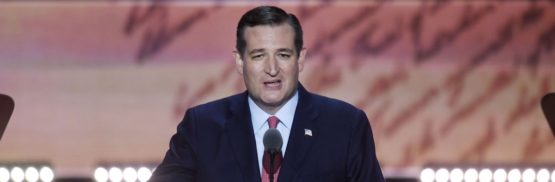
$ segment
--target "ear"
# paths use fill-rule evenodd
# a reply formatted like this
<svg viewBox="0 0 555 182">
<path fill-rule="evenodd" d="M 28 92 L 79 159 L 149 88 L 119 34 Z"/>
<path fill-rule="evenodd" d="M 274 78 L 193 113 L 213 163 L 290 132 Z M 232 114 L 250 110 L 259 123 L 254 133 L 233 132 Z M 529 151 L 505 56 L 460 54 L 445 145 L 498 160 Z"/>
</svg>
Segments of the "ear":
<svg viewBox="0 0 555 182">
<path fill-rule="evenodd" d="M 299 72 L 302 72 L 303 68 L 304 70 L 304 65 L 306 53 L 307 52 L 306 48 L 302 48 L 299 54 L 298 62 L 298 66 Z"/>
<path fill-rule="evenodd" d="M 242 75 L 243 73 L 243 61 L 240 53 L 236 50 L 234 50 L 233 53 L 235 61 L 237 71 Z"/>
</svg>

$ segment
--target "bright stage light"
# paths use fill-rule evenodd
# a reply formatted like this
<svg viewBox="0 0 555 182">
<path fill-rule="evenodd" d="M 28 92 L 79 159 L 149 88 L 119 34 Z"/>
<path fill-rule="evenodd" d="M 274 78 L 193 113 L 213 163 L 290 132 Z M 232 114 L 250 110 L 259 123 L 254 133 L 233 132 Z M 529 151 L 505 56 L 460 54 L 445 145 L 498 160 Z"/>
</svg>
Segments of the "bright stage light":
<svg viewBox="0 0 555 182">
<path fill-rule="evenodd" d="M 456 168 L 452 170 L 451 169 L 450 177 L 450 181 L 453 182 L 462 182 L 464 178 L 464 174 L 462 170 L 460 168 Z"/>
<path fill-rule="evenodd" d="M 127 163 L 102 163 L 97 166 L 94 176 L 97 182 L 147 182 L 151 178 L 152 172 L 151 168 L 156 164 L 152 163 L 146 163 L 131 162 Z"/>
<path fill-rule="evenodd" d="M 521 174 L 520 170 L 516 169 L 513 169 L 509 171 L 508 176 L 508 182 L 519 182 L 521 178 Z"/>
<path fill-rule="evenodd" d="M 103 167 L 99 167 L 95 170 L 94 175 L 94 177 L 96 181 L 97 182 L 107 182 L 109 177 L 108 171 L 104 168 Z"/>
<path fill-rule="evenodd" d="M 540 169 L 537 174 L 537 182 L 548 182 L 549 180 L 549 171 L 546 169 Z"/>
<path fill-rule="evenodd" d="M 123 178 L 122 170 L 121 169 L 116 167 L 112 167 L 111 169 L 110 167 L 109 174 L 109 178 L 111 182 L 121 182 Z"/>
<path fill-rule="evenodd" d="M 421 182 L 433 182 L 435 177 L 435 174 L 433 169 L 429 168 L 425 168 L 425 169 L 421 171 L 420 176 L 420 178 Z"/>
<path fill-rule="evenodd" d="M 482 169 L 479 174 L 479 181 L 482 182 L 491 182 L 491 181 L 493 177 L 493 175 L 490 169 Z"/>
<path fill-rule="evenodd" d="M 149 180 L 152 174 L 151 170 L 149 170 L 149 169 L 145 167 L 142 167 L 138 169 L 138 180 L 141 182 L 145 182 Z"/>
<path fill-rule="evenodd" d="M 124 181 L 129 182 L 135 182 L 137 179 L 137 172 L 134 168 L 128 167 L 124 169 L 123 174 Z"/>
<path fill-rule="evenodd" d="M 3 167 L 0 167 L 0 182 L 8 182 L 10 179 L 10 172 L 7 168 Z"/>
<path fill-rule="evenodd" d="M 444 168 L 441 168 L 437 170 L 435 176 L 436 182 L 447 182 L 449 179 L 449 172 L 448 170 Z"/>
<path fill-rule="evenodd" d="M 425 167 L 420 172 L 420 181 L 423 182 L 555 182 L 555 166 L 499 166 L 495 168 L 488 168 L 481 166 L 476 166 L 479 168 L 460 168 L 461 166 L 434 166 L 432 167 Z"/>
<path fill-rule="evenodd" d="M 494 182 L 505 182 L 507 178 L 507 174 L 505 170 L 503 169 L 498 169 L 494 172 L 493 177 Z"/>
<path fill-rule="evenodd" d="M 525 170 L 524 171 L 522 174 L 522 181 L 525 182 L 534 182 L 536 178 L 536 175 L 534 170 L 530 168 L 529 168 Z"/>
<path fill-rule="evenodd" d="M 25 179 L 29 182 L 35 182 L 39 180 L 39 171 L 34 167 L 28 167 L 25 171 Z"/>
<path fill-rule="evenodd" d="M 477 170 L 473 168 L 470 168 L 466 170 L 464 176 L 464 181 L 467 182 L 476 182 L 478 179 L 478 174 Z"/>
<path fill-rule="evenodd" d="M 12 167 L 11 173 L 11 177 L 14 182 L 22 182 L 24 179 L 25 175 L 23 169 L 19 167 L 14 167 L 13 169 Z"/>
<path fill-rule="evenodd" d="M 39 172 L 40 173 L 40 177 L 41 181 L 45 182 L 49 182 L 53 181 L 54 177 L 54 173 L 52 169 L 49 167 L 42 167 Z"/>
<path fill-rule="evenodd" d="M 15 163 L 13 164 L 0 164 L 0 182 L 39 182 L 37 181 L 46 182 L 51 182 L 54 177 L 52 170 L 48 167 L 42 167 L 39 171 L 37 166 L 42 164 L 24 163 Z"/>
</svg>

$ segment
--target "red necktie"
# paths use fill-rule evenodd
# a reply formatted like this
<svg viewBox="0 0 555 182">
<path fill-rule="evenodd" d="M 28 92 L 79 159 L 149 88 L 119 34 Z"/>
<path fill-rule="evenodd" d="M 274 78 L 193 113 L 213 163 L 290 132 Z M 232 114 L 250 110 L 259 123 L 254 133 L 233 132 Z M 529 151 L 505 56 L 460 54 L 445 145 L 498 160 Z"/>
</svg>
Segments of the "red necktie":
<svg viewBox="0 0 555 182">
<path fill-rule="evenodd" d="M 263 163 L 262 178 L 262 182 L 269 182 L 270 159 L 270 153 L 265 151 L 263 157 Z M 274 165 L 273 169 L 274 173 L 274 182 L 277 182 L 278 177 L 282 160 L 282 154 L 280 150 L 275 156 L 274 159 Z M 279 121 L 278 117 L 272 116 L 267 119 L 270 128 L 276 128 Z"/>
</svg>

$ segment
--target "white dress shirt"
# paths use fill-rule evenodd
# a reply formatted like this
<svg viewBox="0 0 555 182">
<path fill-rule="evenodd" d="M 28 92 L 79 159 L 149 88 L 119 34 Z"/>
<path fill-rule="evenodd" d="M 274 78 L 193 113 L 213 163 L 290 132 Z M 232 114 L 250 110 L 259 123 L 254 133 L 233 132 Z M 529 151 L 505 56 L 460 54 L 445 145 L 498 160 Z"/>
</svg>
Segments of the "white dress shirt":
<svg viewBox="0 0 555 182">
<path fill-rule="evenodd" d="M 266 131 L 270 128 L 267 120 L 271 115 L 262 110 L 249 96 L 248 101 L 250 111 L 254 134 L 255 138 L 260 172 L 262 172 L 262 159 L 264 151 L 263 137 Z M 276 128 L 279 130 L 283 139 L 282 155 L 285 156 L 286 149 L 294 116 L 298 101 L 298 91 L 296 91 L 293 97 L 288 101 L 278 110 L 274 116 L 278 118 L 280 122 L 278 123 Z"/>
</svg>

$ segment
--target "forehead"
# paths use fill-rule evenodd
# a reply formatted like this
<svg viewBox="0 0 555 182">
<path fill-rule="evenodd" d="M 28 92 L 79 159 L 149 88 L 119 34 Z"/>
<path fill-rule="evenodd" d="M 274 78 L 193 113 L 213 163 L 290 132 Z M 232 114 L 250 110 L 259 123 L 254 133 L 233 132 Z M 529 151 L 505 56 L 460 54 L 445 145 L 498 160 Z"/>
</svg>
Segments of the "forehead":
<svg viewBox="0 0 555 182">
<path fill-rule="evenodd" d="M 258 49 L 281 49 L 285 48 L 290 49 L 294 49 L 294 30 L 288 23 L 283 23 L 279 25 L 262 25 L 251 27 L 247 27 L 244 32 L 247 50 Z"/>
</svg>

